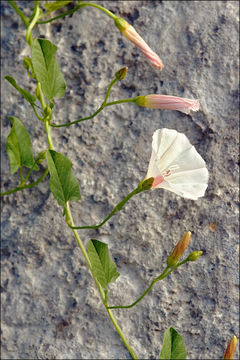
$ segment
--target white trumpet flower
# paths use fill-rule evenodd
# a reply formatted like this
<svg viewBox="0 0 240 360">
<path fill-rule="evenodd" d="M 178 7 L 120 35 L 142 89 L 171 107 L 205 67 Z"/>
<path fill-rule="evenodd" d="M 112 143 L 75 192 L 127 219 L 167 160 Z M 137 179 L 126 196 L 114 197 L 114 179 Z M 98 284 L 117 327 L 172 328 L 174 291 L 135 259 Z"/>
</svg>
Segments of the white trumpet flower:
<svg viewBox="0 0 240 360">
<path fill-rule="evenodd" d="M 195 148 L 184 134 L 171 129 L 163 128 L 155 131 L 153 135 L 152 148 L 152 152 L 146 177 L 145 179 L 153 177 L 154 179 L 151 188 L 163 188 L 173 192 L 185 198 L 196 200 L 200 197 L 204 196 L 205 191 L 208 185 L 208 171 L 205 162 Z"/>
</svg>

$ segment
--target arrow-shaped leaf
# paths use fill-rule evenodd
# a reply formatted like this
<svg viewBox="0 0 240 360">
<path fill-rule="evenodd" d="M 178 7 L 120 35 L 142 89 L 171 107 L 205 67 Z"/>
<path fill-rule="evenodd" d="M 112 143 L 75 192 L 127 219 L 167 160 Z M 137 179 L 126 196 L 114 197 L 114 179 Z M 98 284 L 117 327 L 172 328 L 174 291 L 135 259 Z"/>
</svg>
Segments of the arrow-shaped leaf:
<svg viewBox="0 0 240 360">
<path fill-rule="evenodd" d="M 64 79 L 59 67 L 55 54 L 57 50 L 56 46 L 48 40 L 42 39 L 35 39 L 32 46 L 32 62 L 35 74 L 38 80 L 41 84 L 43 92 L 47 99 L 51 100 L 55 97 L 60 97 L 64 96 L 65 92 L 66 86 Z"/>
<path fill-rule="evenodd" d="M 10 161 L 11 173 L 14 174 L 20 167 L 24 166 L 28 168 L 32 167 L 34 163 L 34 159 L 32 150 L 32 146 L 30 136 L 27 130 L 19 119 L 15 117 L 10 117 L 11 122 L 12 124 L 12 128 L 7 138 L 6 146 L 6 150 Z M 34 170 L 38 170 L 38 166 L 35 164 Z"/>
<path fill-rule="evenodd" d="M 72 163 L 68 158 L 61 154 L 57 152 L 52 150 L 48 150 L 46 156 L 49 170 L 50 174 L 50 189 L 57 201 L 59 205 L 65 207 L 67 201 L 76 201 L 81 199 L 80 191 L 78 182 L 72 170 Z"/>
<path fill-rule="evenodd" d="M 120 275 L 117 271 L 116 265 L 115 264 L 110 257 L 107 244 L 102 242 L 95 239 L 91 239 L 88 244 L 88 249 L 87 249 L 89 257 L 91 262 L 94 275 L 105 290 L 107 290 L 108 284 L 115 281 L 118 277 Z"/>
<path fill-rule="evenodd" d="M 18 91 L 30 104 L 34 104 L 35 100 L 36 100 L 36 96 L 35 96 L 31 94 L 26 90 L 17 85 L 16 80 L 10 76 L 5 76 L 5 78 L 14 88 L 18 90 Z"/>
<path fill-rule="evenodd" d="M 163 345 L 162 350 L 160 356 L 160 360 L 184 360 L 187 358 L 187 354 L 185 346 L 182 337 L 173 327 L 169 327 L 165 332 L 164 334 Z"/>
</svg>

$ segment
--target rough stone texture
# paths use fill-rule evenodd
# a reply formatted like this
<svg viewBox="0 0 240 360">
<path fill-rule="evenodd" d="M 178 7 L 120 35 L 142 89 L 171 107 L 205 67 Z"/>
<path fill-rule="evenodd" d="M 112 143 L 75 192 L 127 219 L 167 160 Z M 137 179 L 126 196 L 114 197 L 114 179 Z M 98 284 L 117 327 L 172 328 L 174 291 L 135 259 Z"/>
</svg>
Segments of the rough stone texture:
<svg viewBox="0 0 240 360">
<path fill-rule="evenodd" d="M 191 116 L 172 111 L 162 111 L 140 108 L 132 104 L 119 105 L 105 109 L 93 120 L 67 128 L 54 129 L 52 133 L 56 149 L 70 158 L 81 188 L 82 201 L 71 205 L 76 224 L 95 224 L 104 218 L 116 204 L 144 178 L 150 156 L 153 130 L 163 127 L 173 128 L 186 134 L 206 161 L 210 174 L 209 186 L 205 197 L 196 201 L 186 200 L 166 191 L 156 190 L 141 194 L 130 200 L 123 211 L 115 216 L 99 230 L 80 232 L 84 243 L 91 237 L 107 242 L 121 275 L 117 282 L 111 285 L 110 304 L 128 304 L 136 299 L 162 270 L 167 256 L 185 231 L 192 230 L 192 238 L 189 251 L 202 249 L 204 254 L 197 263 L 186 264 L 162 282 L 156 285 L 148 296 L 133 309 L 115 311 L 116 316 L 137 354 L 142 358 L 159 358 L 164 330 L 173 325 L 183 336 L 188 352 L 188 359 L 221 359 L 227 343 L 234 334 L 238 335 L 238 181 L 237 154 L 238 128 L 238 1 L 104 1 L 100 3 L 131 23 L 163 60 L 165 67 L 161 73 L 149 65 L 138 49 L 122 36 L 105 14 L 93 8 L 85 8 L 71 16 L 40 27 L 38 35 L 45 36 L 58 46 L 57 56 L 67 84 L 66 96 L 56 101 L 53 121 L 60 123 L 73 120 L 93 113 L 102 102 L 107 87 L 115 72 L 123 66 L 129 66 L 128 77 L 114 87 L 110 97 L 115 100 L 151 93 L 159 93 L 200 99 L 201 110 Z M 73 235 L 64 223 L 61 211 L 48 188 L 48 179 L 37 187 L 4 197 L 2 203 L 2 359 L 106 359 L 126 359 L 131 357 L 110 322 Z M 23 120 L 31 135 L 35 154 L 47 147 L 43 123 L 36 120 L 30 107 L 4 79 L 2 85 L 2 191 L 15 187 L 19 181 L 17 175 L 10 176 L 5 146 L 10 127 L 9 115 L 14 115 Z M 7 2 L 2 0 L 2 76 L 11 75 L 28 89 L 34 91 L 34 82 L 29 80 L 22 66 L 22 58 L 30 52 L 24 40 L 25 30 L 19 18 Z M 34 3 L 21 1 L 18 5 L 29 15 Z"/>
</svg>

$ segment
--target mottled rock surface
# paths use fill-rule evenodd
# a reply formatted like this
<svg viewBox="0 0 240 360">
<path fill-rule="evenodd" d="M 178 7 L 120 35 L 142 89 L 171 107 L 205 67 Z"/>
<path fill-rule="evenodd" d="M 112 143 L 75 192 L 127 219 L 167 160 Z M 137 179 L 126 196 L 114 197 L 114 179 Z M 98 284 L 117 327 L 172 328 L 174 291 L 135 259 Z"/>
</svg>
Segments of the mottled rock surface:
<svg viewBox="0 0 240 360">
<path fill-rule="evenodd" d="M 206 161 L 210 174 L 209 186 L 205 197 L 196 201 L 186 200 L 166 191 L 154 190 L 135 196 L 124 208 L 99 230 L 83 230 L 81 235 L 85 245 L 90 237 L 107 242 L 121 276 L 111 287 L 109 304 L 128 304 L 136 299 L 163 269 L 166 258 L 175 244 L 186 231 L 192 230 L 192 237 L 188 252 L 202 249 L 204 253 L 197 263 L 188 263 L 153 288 L 150 294 L 134 308 L 114 312 L 131 344 L 140 358 L 159 358 L 164 330 L 173 325 L 183 336 L 188 352 L 188 359 L 221 359 L 228 341 L 235 333 L 238 337 L 238 161 L 238 1 L 102 1 L 101 4 L 131 23 L 163 60 L 165 66 L 162 73 L 151 67 L 138 49 L 120 34 L 109 17 L 96 9 L 88 7 L 70 16 L 47 25 L 39 26 L 37 35 L 45 36 L 58 46 L 57 56 L 67 84 L 66 97 L 57 100 L 54 110 L 54 121 L 59 124 L 92 114 L 102 102 L 108 85 L 117 70 L 124 66 L 129 68 L 127 77 L 113 88 L 110 98 L 116 100 L 152 93 L 159 93 L 199 99 L 201 104 L 200 111 L 191 115 L 185 115 L 176 111 L 163 111 L 140 108 L 132 104 L 125 104 L 107 108 L 92 120 L 68 128 L 52 129 L 55 149 L 70 158 L 81 189 L 82 201 L 71 205 L 76 224 L 98 224 L 124 196 L 134 189 L 145 176 L 151 151 L 152 134 L 157 128 L 168 127 L 185 133 Z M 50 192 L 47 179 L 37 187 L 4 197 L 2 201 L 2 359 L 130 359 L 129 354 L 108 318 L 83 257 L 69 228 L 65 225 L 61 210 Z M 20 118 L 30 132 L 35 154 L 48 147 L 43 124 L 37 121 L 30 106 L 3 78 L 9 74 L 29 90 L 34 92 L 34 82 L 29 80 L 22 66 L 23 56 L 30 54 L 25 42 L 25 29 L 20 19 L 6 1 L 1 1 L 2 20 L 2 86 L 1 90 L 2 110 L 2 192 L 18 185 L 18 175 L 11 176 L 5 146 L 10 127 L 9 115 L 14 115 Z M 20 1 L 19 6 L 30 16 L 33 2 Z"/>
</svg>

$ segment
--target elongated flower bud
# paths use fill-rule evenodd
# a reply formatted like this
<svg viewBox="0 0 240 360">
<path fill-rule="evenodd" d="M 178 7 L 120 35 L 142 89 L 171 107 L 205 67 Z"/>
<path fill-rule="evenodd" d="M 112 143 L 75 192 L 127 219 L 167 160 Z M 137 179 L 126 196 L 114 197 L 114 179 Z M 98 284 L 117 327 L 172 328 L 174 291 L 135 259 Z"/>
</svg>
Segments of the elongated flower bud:
<svg viewBox="0 0 240 360">
<path fill-rule="evenodd" d="M 233 359 L 236 348 L 237 342 L 237 337 L 235 336 L 233 336 L 228 345 L 224 354 L 223 359 L 224 360 L 229 360 Z"/>
<path fill-rule="evenodd" d="M 191 235 L 191 233 L 189 230 L 181 239 L 177 244 L 174 249 L 170 256 L 168 257 L 167 261 L 167 265 L 170 267 L 172 267 L 176 265 L 179 261 L 184 252 L 189 244 Z"/>
<path fill-rule="evenodd" d="M 149 108 L 156 109 L 177 110 L 182 112 L 186 114 L 189 114 L 191 110 L 194 111 L 198 111 L 199 109 L 199 101 L 194 99 L 190 99 L 172 96 L 156 94 L 150 94 L 152 95 L 140 96 L 135 99 L 135 102 L 137 105 Z"/>
<path fill-rule="evenodd" d="M 159 57 L 147 44 L 136 31 L 134 27 L 130 25 L 127 21 L 119 17 L 118 16 L 115 20 L 115 24 L 122 34 L 139 48 L 146 57 L 152 66 L 158 68 L 156 69 L 162 70 L 164 66 L 161 59 Z"/>
</svg>

